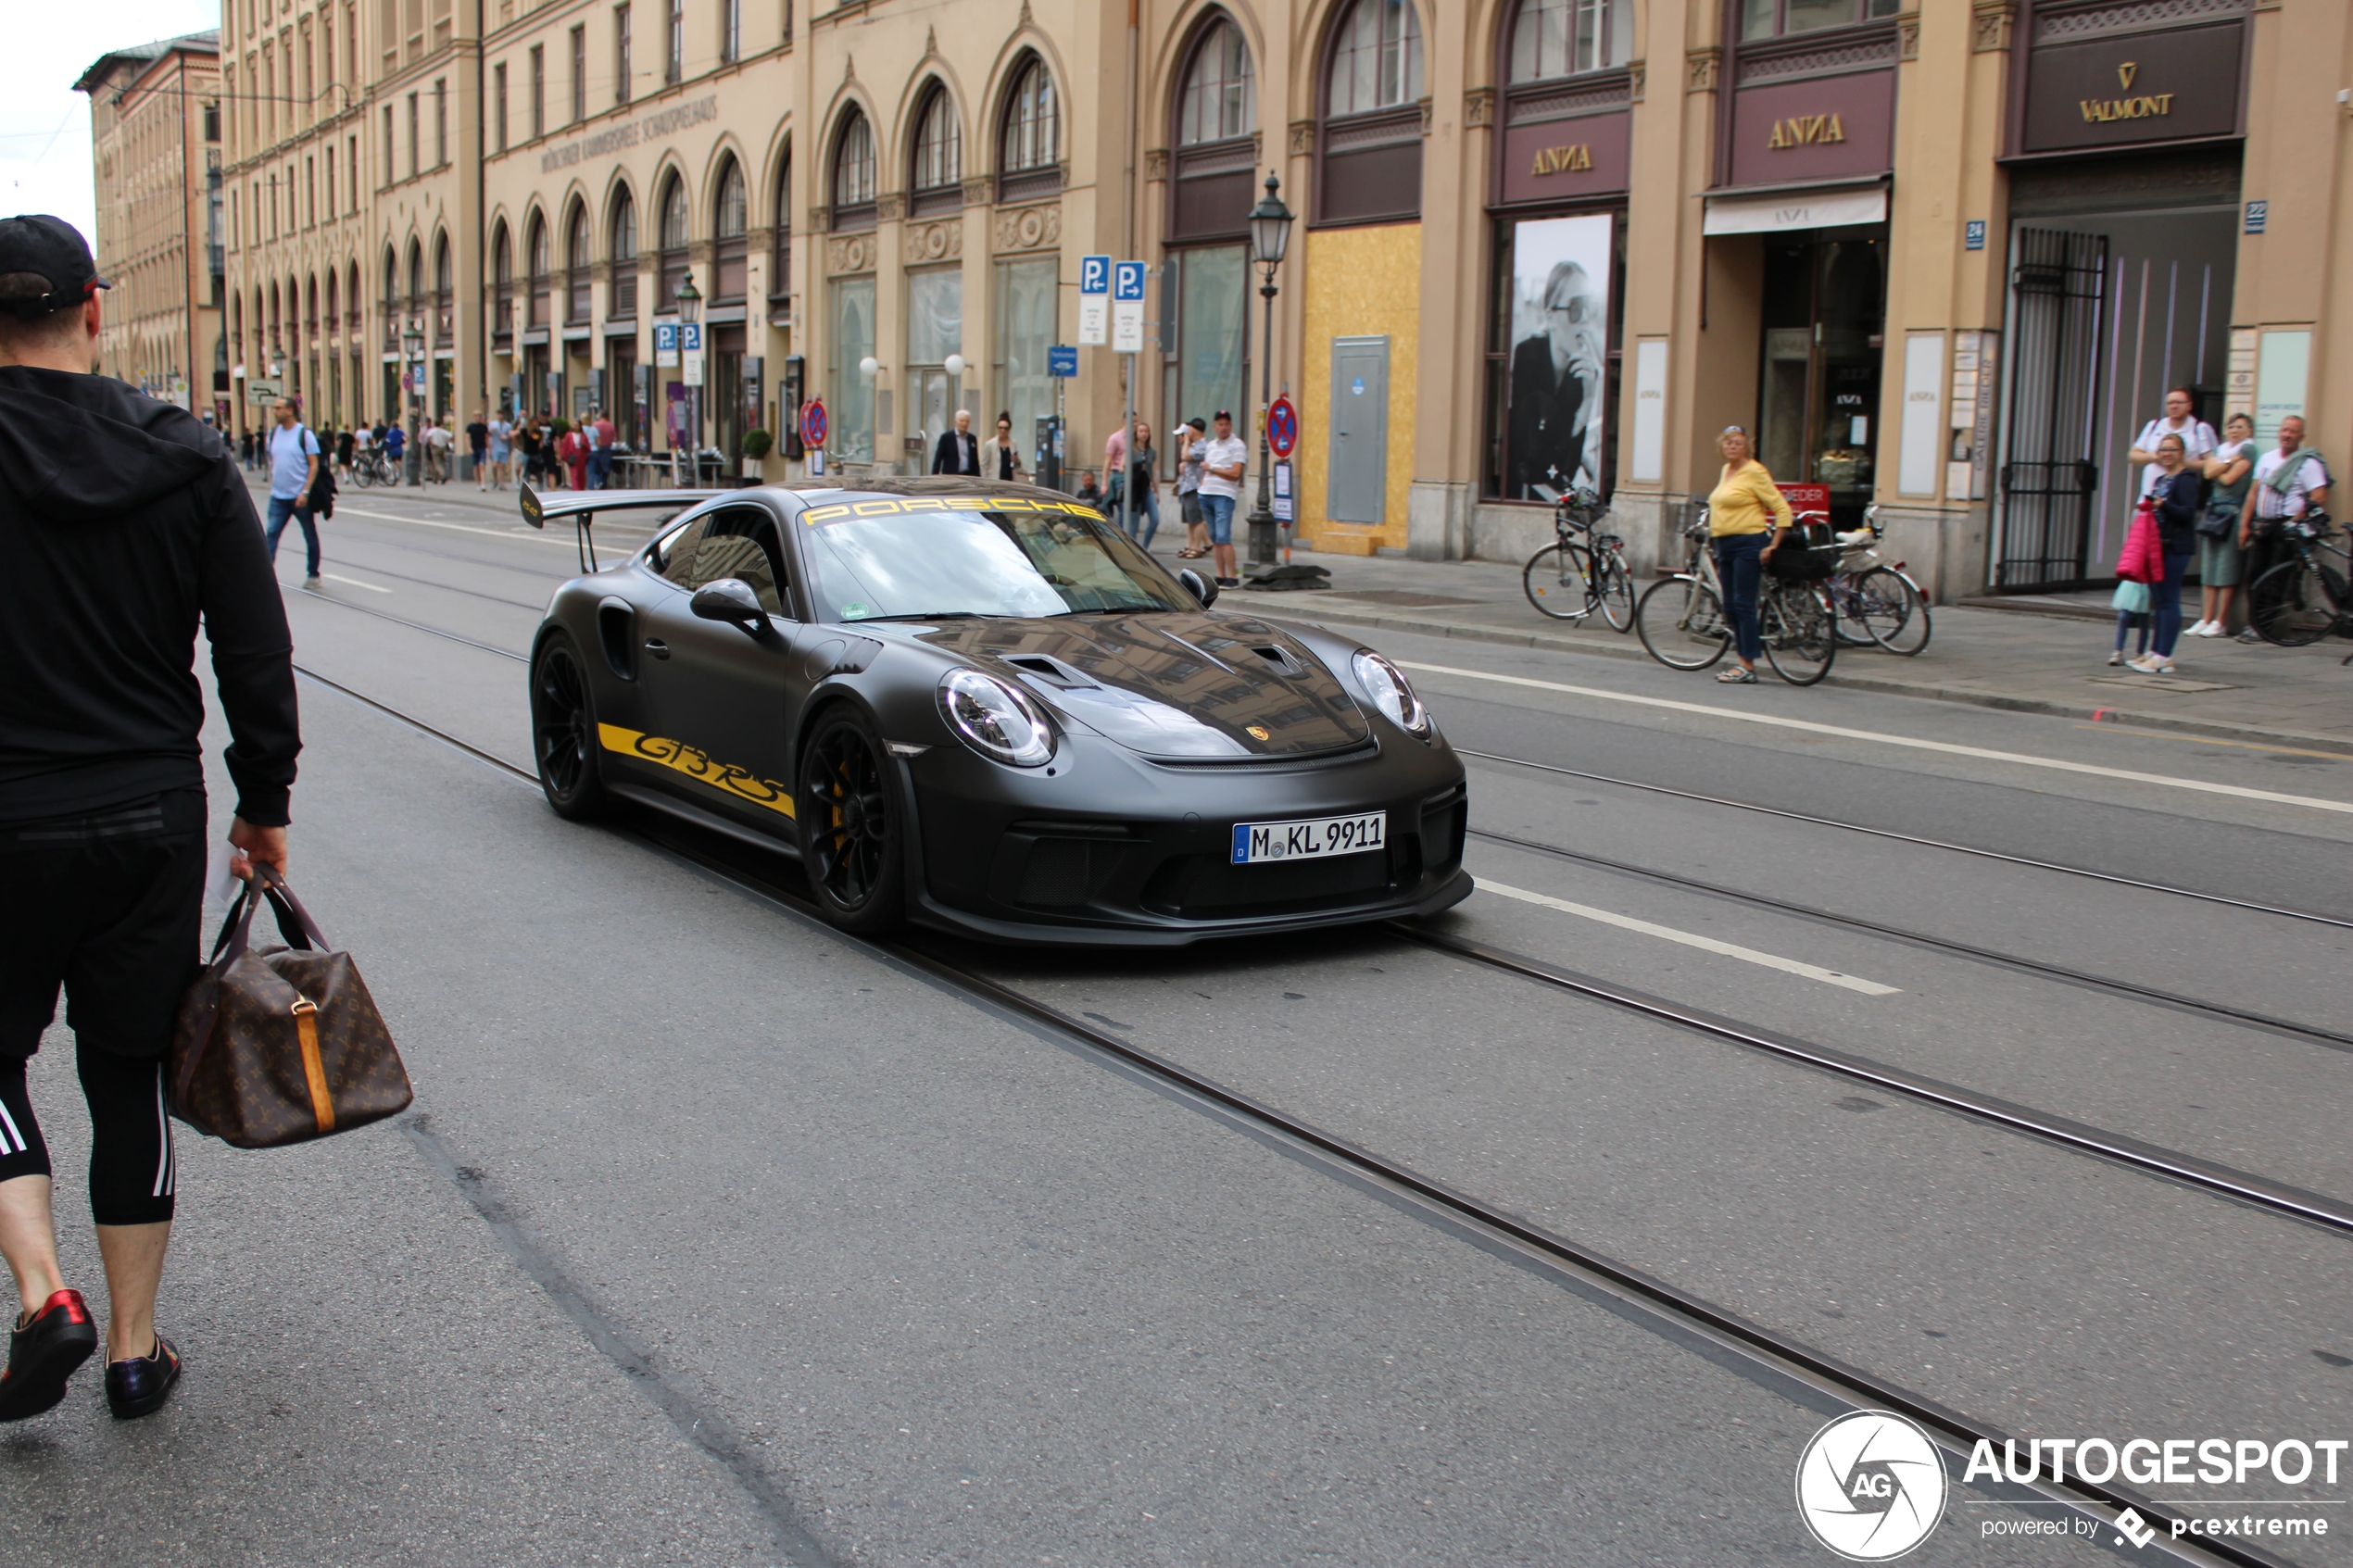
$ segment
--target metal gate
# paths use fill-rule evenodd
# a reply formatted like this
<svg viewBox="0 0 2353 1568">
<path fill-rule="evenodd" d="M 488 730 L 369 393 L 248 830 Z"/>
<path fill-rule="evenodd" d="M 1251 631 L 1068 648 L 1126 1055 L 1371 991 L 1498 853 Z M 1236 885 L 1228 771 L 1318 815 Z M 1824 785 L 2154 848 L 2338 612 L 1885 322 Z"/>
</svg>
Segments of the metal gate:
<svg viewBox="0 0 2353 1568">
<path fill-rule="evenodd" d="M 2070 589 L 2086 583 L 2089 528 L 2098 476 L 2092 456 L 2100 369 L 2097 349 L 2105 300 L 2108 240 L 2105 235 L 2021 228 L 2015 232 L 2010 306 L 2012 350 L 2008 426 L 2000 481 L 2002 510 L 1994 587 L 2004 591 Z"/>
</svg>

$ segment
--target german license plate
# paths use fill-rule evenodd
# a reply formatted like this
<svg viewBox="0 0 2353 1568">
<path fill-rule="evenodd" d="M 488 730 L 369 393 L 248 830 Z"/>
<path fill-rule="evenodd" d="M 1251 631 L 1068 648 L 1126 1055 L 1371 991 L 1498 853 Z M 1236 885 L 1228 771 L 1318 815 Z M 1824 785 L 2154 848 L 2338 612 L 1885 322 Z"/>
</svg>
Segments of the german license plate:
<svg viewBox="0 0 2353 1568">
<path fill-rule="evenodd" d="M 1384 848 L 1386 841 L 1386 812 L 1367 813 L 1278 822 L 1238 823 L 1233 828 L 1231 860 L 1236 864 L 1344 855 Z"/>
</svg>

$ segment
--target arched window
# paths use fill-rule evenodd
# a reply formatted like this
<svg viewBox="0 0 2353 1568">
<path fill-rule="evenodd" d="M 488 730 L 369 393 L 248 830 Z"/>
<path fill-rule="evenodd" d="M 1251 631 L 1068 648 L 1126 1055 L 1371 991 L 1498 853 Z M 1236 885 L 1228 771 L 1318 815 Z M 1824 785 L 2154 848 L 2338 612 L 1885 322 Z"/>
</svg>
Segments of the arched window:
<svg viewBox="0 0 2353 1568">
<path fill-rule="evenodd" d="M 653 307 L 657 313 L 674 311 L 677 288 L 686 276 L 689 216 L 684 182 L 674 174 L 665 182 L 660 201 L 657 237 L 659 274 L 658 294 Z"/>
<path fill-rule="evenodd" d="M 1248 135 L 1255 127 L 1254 75 L 1250 51 L 1239 27 L 1227 17 L 1220 16 L 1205 29 L 1197 43 L 1185 78 L 1179 107 L 1177 139 L 1180 145 L 1189 146 Z"/>
<path fill-rule="evenodd" d="M 788 142 L 778 161 L 773 210 L 772 256 L 767 289 L 772 299 L 784 299 L 791 293 L 790 268 L 792 206 L 791 146 Z"/>
<path fill-rule="evenodd" d="M 422 314 L 425 296 L 425 279 L 423 252 L 421 244 L 412 239 L 409 250 L 407 273 L 408 286 L 406 299 L 406 307 L 409 317 L 414 318 Z"/>
<path fill-rule="evenodd" d="M 513 330 L 513 270 L 510 236 L 506 223 L 500 219 L 494 227 L 492 244 L 492 268 L 493 288 L 492 325 L 495 345 L 503 351 L 511 349 Z"/>
<path fill-rule="evenodd" d="M 999 200 L 1011 201 L 1056 193 L 1061 187 L 1059 162 L 1059 98 L 1044 61 L 1032 54 L 1017 69 L 1006 102 L 999 151 Z"/>
<path fill-rule="evenodd" d="M 636 220 L 633 196 L 626 185 L 616 189 L 612 200 L 609 254 L 610 258 L 609 315 L 618 318 L 634 318 L 636 312 L 637 277 Z"/>
<path fill-rule="evenodd" d="M 1423 46 L 1416 11 L 1410 0 L 1355 0 L 1337 28 L 1327 97 L 1327 114 L 1335 119 L 1415 103 L 1423 96 Z"/>
<path fill-rule="evenodd" d="M 1424 94 L 1423 45 L 1415 0 L 1355 0 L 1340 12 L 1329 40 L 1321 123 L 1316 138 L 1315 220 L 1323 224 L 1412 220 L 1419 216 L 1422 140 L 1420 101 Z"/>
<path fill-rule="evenodd" d="M 447 347 L 454 345 L 454 294 L 453 254 L 447 235 L 442 234 L 436 241 L 434 267 L 434 340 L 437 346 Z"/>
<path fill-rule="evenodd" d="M 875 159 L 872 126 L 862 111 L 853 107 L 845 117 L 837 137 L 831 182 L 834 215 L 831 226 L 837 230 L 871 227 L 875 220 Z"/>
<path fill-rule="evenodd" d="M 1553 79 L 1622 64 L 1630 54 L 1630 0 L 1523 0 L 1512 29 L 1506 77 L 1511 85 Z"/>
<path fill-rule="evenodd" d="M 527 265 L 529 292 L 528 326 L 534 330 L 545 330 L 550 323 L 551 256 L 548 228 L 542 215 L 535 212 L 531 216 L 527 249 Z"/>
<path fill-rule="evenodd" d="M 748 195 L 740 164 L 732 156 L 725 159 L 717 184 L 714 205 L 714 257 L 711 294 L 714 300 L 734 303 L 745 299 L 748 277 Z"/>
<path fill-rule="evenodd" d="M 569 215 L 565 253 L 566 268 L 566 322 L 575 324 L 587 322 L 592 317 L 592 274 L 593 250 L 589 218 L 584 203 L 574 203 Z"/>
<path fill-rule="evenodd" d="M 935 82 L 925 92 L 916 117 L 916 130 L 912 150 L 911 188 L 914 213 L 921 214 L 955 209 L 961 206 L 961 132 L 955 105 L 944 87 Z"/>
<path fill-rule="evenodd" d="M 360 353 L 363 312 L 363 297 L 360 270 L 355 258 L 349 265 L 345 304 L 351 353 Z"/>
<path fill-rule="evenodd" d="M 331 338 L 340 337 L 342 323 L 338 307 L 339 280 L 335 271 L 331 270 L 326 277 L 323 316 L 324 330 Z"/>
</svg>

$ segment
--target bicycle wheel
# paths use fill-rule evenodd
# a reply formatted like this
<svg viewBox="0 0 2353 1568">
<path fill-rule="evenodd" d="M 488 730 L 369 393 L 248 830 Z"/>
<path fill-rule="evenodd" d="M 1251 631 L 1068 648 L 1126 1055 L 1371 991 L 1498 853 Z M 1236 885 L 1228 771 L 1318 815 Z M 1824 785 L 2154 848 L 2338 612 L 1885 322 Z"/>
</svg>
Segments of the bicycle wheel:
<svg viewBox="0 0 2353 1568">
<path fill-rule="evenodd" d="M 1530 605 L 1553 619 L 1581 621 L 1593 610 L 1591 557 L 1581 545 L 1557 543 L 1535 553 L 1523 570 L 1523 587 Z"/>
<path fill-rule="evenodd" d="M 1864 618 L 1856 576 L 1842 572 L 1833 576 L 1825 585 L 1837 613 L 1833 630 L 1840 646 L 1851 647 L 1876 646 Z"/>
<path fill-rule="evenodd" d="M 1828 674 L 1836 654 L 1835 612 L 1826 593 L 1811 584 L 1774 583 L 1760 596 L 1760 634 L 1767 656 L 1774 670 L 1789 684 L 1803 686 L 1818 684 Z"/>
<path fill-rule="evenodd" d="M 375 473 L 373 462 L 363 460 L 354 463 L 352 470 L 352 479 L 357 486 L 363 489 L 373 486 Z"/>
<path fill-rule="evenodd" d="M 1635 598 L 1631 576 L 1621 555 L 1613 549 L 1602 552 L 1595 558 L 1594 598 L 1611 628 L 1621 633 L 1630 629 L 1633 622 Z"/>
<path fill-rule="evenodd" d="M 1931 633 L 1930 608 L 1923 594 L 1906 576 L 1887 567 L 1877 567 L 1863 574 L 1855 586 L 1854 610 L 1872 641 L 1886 650 L 1903 656 L 1918 655 L 1929 643 Z"/>
<path fill-rule="evenodd" d="M 2346 583 L 2329 569 L 2292 558 L 2267 571 L 2248 590 L 2249 620 L 2260 637 L 2281 646 L 2304 646 L 2318 641 L 2334 627 L 2341 609 L 2347 609 Z"/>
<path fill-rule="evenodd" d="M 1637 604 L 1633 618 L 1635 631 L 1649 654 L 1668 668 L 1689 671 L 1705 670 L 1721 659 L 1730 643 L 1730 628 L 1715 589 L 1692 577 L 1681 576 L 1659 581 L 1645 591 Z"/>
</svg>

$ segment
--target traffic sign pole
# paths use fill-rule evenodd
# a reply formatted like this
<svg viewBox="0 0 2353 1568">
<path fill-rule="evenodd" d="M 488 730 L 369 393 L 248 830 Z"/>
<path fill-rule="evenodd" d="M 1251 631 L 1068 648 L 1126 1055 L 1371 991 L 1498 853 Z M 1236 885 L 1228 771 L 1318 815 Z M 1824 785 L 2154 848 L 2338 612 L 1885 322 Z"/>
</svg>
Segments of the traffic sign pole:
<svg viewBox="0 0 2353 1568">
<path fill-rule="evenodd" d="M 1141 261 L 1119 261 L 1114 265 L 1112 301 L 1112 347 L 1126 357 L 1124 433 L 1118 524 L 1124 533 L 1135 538 L 1138 498 L 1135 494 L 1135 383 L 1138 357 L 1141 347 L 1145 269 Z"/>
</svg>

